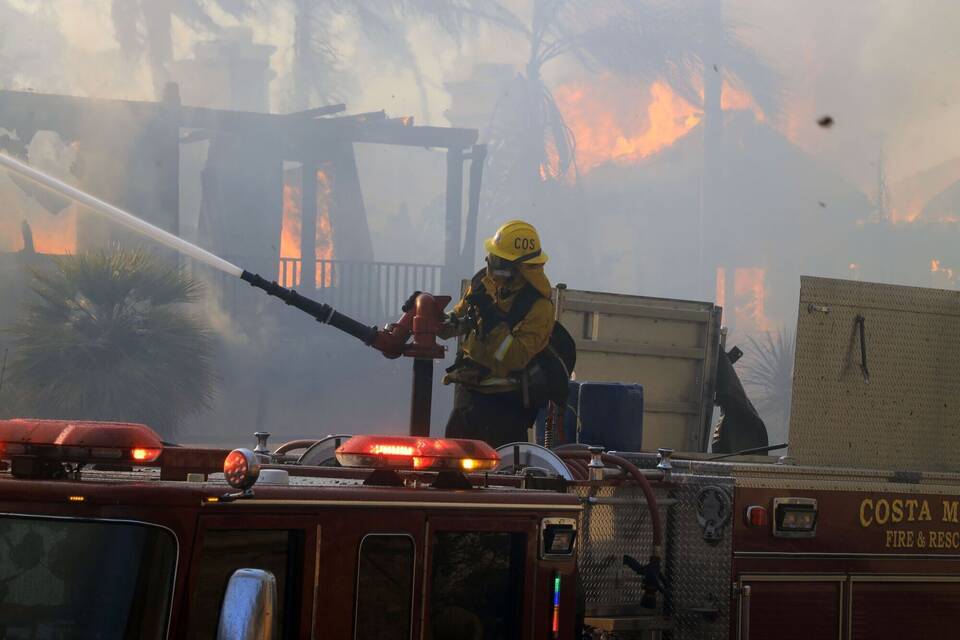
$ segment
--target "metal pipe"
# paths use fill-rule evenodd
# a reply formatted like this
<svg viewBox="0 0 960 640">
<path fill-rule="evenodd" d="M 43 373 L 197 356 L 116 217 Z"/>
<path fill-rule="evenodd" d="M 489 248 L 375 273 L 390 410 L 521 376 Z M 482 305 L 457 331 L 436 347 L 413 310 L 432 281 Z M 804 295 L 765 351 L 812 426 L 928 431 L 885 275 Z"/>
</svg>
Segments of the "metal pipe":
<svg viewBox="0 0 960 640">
<path fill-rule="evenodd" d="M 429 437 L 430 433 L 430 420 L 432 396 L 433 374 L 434 363 L 432 359 L 414 358 L 413 377 L 409 434 L 412 436 Z"/>
<path fill-rule="evenodd" d="M 300 439 L 287 442 L 279 446 L 274 452 L 275 455 L 281 455 L 286 453 L 289 451 L 303 448 L 307 448 L 320 441 L 316 439 Z"/>
<path fill-rule="evenodd" d="M 749 640 L 750 632 L 751 585 L 743 585 L 741 588 L 741 595 L 739 617 L 738 624 L 739 628 L 739 632 L 738 636 L 739 640 Z"/>
<path fill-rule="evenodd" d="M 601 455 L 601 460 L 607 463 L 619 466 L 632 476 L 638 483 L 645 496 L 653 530 L 653 555 L 658 559 L 662 557 L 663 534 L 663 527 L 655 496 L 649 481 L 646 477 L 637 467 L 627 460 L 617 455 L 605 453 Z M 590 451 L 578 450 L 563 450 L 556 453 L 563 459 L 571 458 L 589 461 L 592 457 Z"/>
<path fill-rule="evenodd" d="M 268 281 L 260 276 L 243 270 L 240 277 L 252 286 L 262 289 L 269 295 L 282 299 L 287 305 L 293 306 L 311 315 L 319 322 L 333 326 L 359 339 L 369 345 L 373 343 L 379 333 L 377 327 L 365 325 L 345 315 L 338 312 L 329 305 L 315 301 L 300 294 L 294 290 L 283 287 L 274 281 Z"/>
</svg>

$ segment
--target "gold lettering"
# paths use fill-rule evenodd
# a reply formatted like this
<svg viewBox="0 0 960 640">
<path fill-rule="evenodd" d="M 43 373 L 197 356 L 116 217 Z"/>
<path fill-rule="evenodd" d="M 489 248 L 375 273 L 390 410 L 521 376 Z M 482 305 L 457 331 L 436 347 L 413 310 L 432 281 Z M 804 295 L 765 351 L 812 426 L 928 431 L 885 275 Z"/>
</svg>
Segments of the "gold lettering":
<svg viewBox="0 0 960 640">
<path fill-rule="evenodd" d="M 910 530 L 912 531 L 907 531 L 906 542 L 906 546 L 910 548 L 914 547 L 914 531 Z"/>
<path fill-rule="evenodd" d="M 908 521 L 912 523 L 915 519 L 915 509 L 919 504 L 916 499 L 909 499 L 905 501 L 905 503 L 909 509 Z"/>
<path fill-rule="evenodd" d="M 889 548 L 895 546 L 895 535 L 894 537 L 895 532 L 891 530 L 887 530 L 885 533 L 885 546 Z"/>
<path fill-rule="evenodd" d="M 873 522 L 873 500 L 868 498 L 862 501 L 860 507 L 860 522 L 862 527 L 865 528 L 869 527 Z"/>
<path fill-rule="evenodd" d="M 921 504 L 921 510 L 917 520 L 924 521 L 931 521 L 932 519 L 930 510 L 929 505 L 927 500 L 923 500 Z"/>
<path fill-rule="evenodd" d="M 892 507 L 891 522 L 896 523 L 900 523 L 903 519 L 903 501 L 900 499 L 896 499 L 892 501 Z"/>
<path fill-rule="evenodd" d="M 958 514 L 958 506 L 960 502 L 956 501 L 951 501 L 943 500 L 943 510 L 942 521 L 956 523 L 960 522 L 960 514 Z"/>
<path fill-rule="evenodd" d="M 889 519 L 889 502 L 885 499 L 879 499 L 876 503 L 874 513 L 875 522 L 879 525 L 885 525 Z"/>
</svg>

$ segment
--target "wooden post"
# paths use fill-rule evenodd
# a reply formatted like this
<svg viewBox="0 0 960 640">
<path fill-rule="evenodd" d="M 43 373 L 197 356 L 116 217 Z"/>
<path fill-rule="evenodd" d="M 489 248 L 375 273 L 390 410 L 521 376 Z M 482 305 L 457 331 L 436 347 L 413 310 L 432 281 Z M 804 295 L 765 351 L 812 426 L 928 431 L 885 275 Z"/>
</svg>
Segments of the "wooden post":
<svg viewBox="0 0 960 640">
<path fill-rule="evenodd" d="M 461 252 L 460 267 L 465 274 L 469 274 L 479 267 L 475 264 L 476 256 L 477 228 L 478 222 L 480 195 L 482 183 L 482 174 L 488 146 L 484 144 L 473 145 L 470 157 L 471 162 L 469 175 L 468 196 L 468 209 L 464 237 L 463 248 Z"/>
<path fill-rule="evenodd" d="M 305 160 L 302 164 L 301 179 L 301 251 L 300 288 L 306 291 L 311 292 L 316 289 L 316 241 L 317 219 L 317 163 L 312 160 Z"/>
<path fill-rule="evenodd" d="M 455 294 L 459 289 L 457 285 L 459 278 L 464 276 L 460 262 L 461 232 L 464 150 L 460 147 L 450 147 L 447 153 L 446 211 L 445 226 L 445 240 L 443 293 Z"/>
</svg>

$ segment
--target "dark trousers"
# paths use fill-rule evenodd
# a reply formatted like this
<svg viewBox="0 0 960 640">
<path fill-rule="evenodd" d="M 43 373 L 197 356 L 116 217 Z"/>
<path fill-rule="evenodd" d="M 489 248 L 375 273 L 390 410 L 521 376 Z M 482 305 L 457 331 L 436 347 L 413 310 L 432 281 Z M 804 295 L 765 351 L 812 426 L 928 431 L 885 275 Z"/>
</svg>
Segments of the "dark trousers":
<svg viewBox="0 0 960 640">
<path fill-rule="evenodd" d="M 454 406 L 446 425 L 445 436 L 449 438 L 458 438 L 482 440 L 495 448 L 511 442 L 527 442 L 527 429 L 533 425 L 540 407 L 524 408 L 520 391 L 497 393 L 482 393 L 457 385 L 455 389 Z"/>
</svg>

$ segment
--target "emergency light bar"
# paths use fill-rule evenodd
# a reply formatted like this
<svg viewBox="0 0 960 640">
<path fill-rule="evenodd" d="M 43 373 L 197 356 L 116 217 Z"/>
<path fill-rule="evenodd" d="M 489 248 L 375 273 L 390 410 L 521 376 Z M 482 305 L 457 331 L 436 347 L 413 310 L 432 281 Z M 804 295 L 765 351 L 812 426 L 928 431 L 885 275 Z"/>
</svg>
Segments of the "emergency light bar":
<svg viewBox="0 0 960 640">
<path fill-rule="evenodd" d="M 163 450 L 163 444 L 159 436 L 146 425 L 131 423 L 26 419 L 0 420 L 0 458 L 10 460 L 27 457 L 54 462 L 87 463 L 108 463 L 147 464 L 157 461 Z"/>
<path fill-rule="evenodd" d="M 357 467 L 379 469 L 433 471 L 452 470 L 469 472 L 493 470 L 499 462 L 499 456 L 494 449 L 482 441 L 462 439 L 449 439 L 406 436 L 354 436 L 342 444 L 336 451 L 337 460 L 343 467 Z"/>
</svg>

